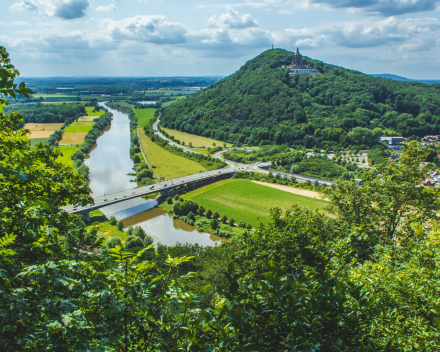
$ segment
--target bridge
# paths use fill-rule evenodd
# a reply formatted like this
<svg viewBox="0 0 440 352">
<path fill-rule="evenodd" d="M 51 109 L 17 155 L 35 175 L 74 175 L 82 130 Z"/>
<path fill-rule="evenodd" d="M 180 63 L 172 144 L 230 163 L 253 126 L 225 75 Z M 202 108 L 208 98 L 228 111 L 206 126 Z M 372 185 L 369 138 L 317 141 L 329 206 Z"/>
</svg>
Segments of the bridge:
<svg viewBox="0 0 440 352">
<path fill-rule="evenodd" d="M 162 194 L 166 194 L 176 188 L 189 184 L 207 180 L 214 180 L 226 175 L 230 175 L 238 171 L 245 171 L 259 166 L 266 167 L 270 165 L 270 163 L 243 165 L 230 167 L 226 169 L 219 169 L 191 175 L 171 180 L 163 181 L 155 184 L 107 195 L 95 198 L 94 203 L 87 206 L 83 206 L 69 205 L 61 208 L 65 211 L 71 214 L 86 214 L 94 210 L 131 199 L 141 197 L 145 195 L 159 192 Z"/>
</svg>

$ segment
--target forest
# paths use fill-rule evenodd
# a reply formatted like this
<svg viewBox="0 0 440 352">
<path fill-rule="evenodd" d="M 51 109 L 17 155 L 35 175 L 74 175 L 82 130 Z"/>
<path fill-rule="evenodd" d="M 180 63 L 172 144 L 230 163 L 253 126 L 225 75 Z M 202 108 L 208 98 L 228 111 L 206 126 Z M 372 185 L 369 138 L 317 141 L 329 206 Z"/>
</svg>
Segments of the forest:
<svg viewBox="0 0 440 352">
<path fill-rule="evenodd" d="M 289 71 L 280 66 L 291 63 L 292 53 L 279 49 L 272 49 L 264 52 L 241 67 L 237 72 L 204 90 L 186 99 L 161 110 L 162 126 L 241 145 L 262 145 L 271 144 L 302 145 L 308 148 L 338 149 L 355 146 L 359 149 L 367 149 L 376 144 L 382 135 L 401 135 L 407 137 L 421 137 L 427 134 L 440 134 L 440 85 L 430 85 L 414 82 L 401 82 L 371 76 L 304 57 L 302 62 L 323 73 L 319 75 L 289 75 Z"/>
</svg>

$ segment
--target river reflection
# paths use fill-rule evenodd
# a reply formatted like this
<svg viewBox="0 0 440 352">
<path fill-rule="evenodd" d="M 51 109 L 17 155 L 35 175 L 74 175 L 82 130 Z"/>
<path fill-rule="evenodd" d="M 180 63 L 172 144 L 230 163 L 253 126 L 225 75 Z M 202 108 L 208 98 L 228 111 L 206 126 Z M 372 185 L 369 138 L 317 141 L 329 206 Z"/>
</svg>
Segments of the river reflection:
<svg viewBox="0 0 440 352">
<path fill-rule="evenodd" d="M 114 115 L 110 129 L 98 138 L 96 147 L 91 151 L 90 157 L 83 162 L 90 168 L 90 181 L 89 185 L 92 190 L 92 197 L 98 197 L 136 188 L 136 182 L 129 182 L 135 177 L 126 175 L 133 172 L 134 164 L 130 157 L 129 151 L 130 147 L 130 135 L 128 115 L 106 107 Z M 157 200 L 145 200 L 141 198 L 136 198 L 104 207 L 100 209 L 108 219 L 113 214 L 117 220 L 123 219 L 125 227 L 132 225 L 140 225 L 156 241 L 170 246 L 177 242 L 184 243 L 197 243 L 201 245 L 212 245 L 217 241 L 225 240 L 217 236 L 198 232 L 195 227 L 190 226 L 182 221 L 176 220 L 159 208 L 154 208 L 157 204 Z M 101 107 L 106 103 L 100 103 Z"/>
<path fill-rule="evenodd" d="M 152 236 L 155 241 L 167 245 L 173 245 L 177 242 L 184 243 L 197 243 L 202 246 L 211 245 L 215 242 L 224 241 L 224 238 L 214 235 L 200 232 L 193 226 L 191 226 L 178 219 L 174 219 L 161 208 L 155 208 L 148 211 L 128 217 L 129 218 L 124 219 L 124 225 L 125 227 L 137 225 L 142 227 L 148 235 Z"/>
</svg>

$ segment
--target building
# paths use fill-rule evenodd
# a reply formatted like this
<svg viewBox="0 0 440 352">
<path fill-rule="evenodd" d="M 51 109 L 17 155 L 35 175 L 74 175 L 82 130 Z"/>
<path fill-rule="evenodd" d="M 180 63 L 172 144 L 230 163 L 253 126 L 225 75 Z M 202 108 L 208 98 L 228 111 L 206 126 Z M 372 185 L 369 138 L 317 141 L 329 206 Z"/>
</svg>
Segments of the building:
<svg viewBox="0 0 440 352">
<path fill-rule="evenodd" d="M 302 56 L 299 52 L 298 47 L 293 57 L 291 65 L 283 65 L 283 67 L 289 69 L 291 75 L 292 74 L 307 74 L 312 75 L 317 74 L 321 74 L 320 71 L 311 68 L 307 65 L 303 65 L 302 60 Z"/>
<path fill-rule="evenodd" d="M 407 140 L 403 137 L 380 137 L 380 143 L 386 142 L 388 148 L 394 149 L 398 149 L 402 148 L 402 143 L 406 141 Z"/>
</svg>

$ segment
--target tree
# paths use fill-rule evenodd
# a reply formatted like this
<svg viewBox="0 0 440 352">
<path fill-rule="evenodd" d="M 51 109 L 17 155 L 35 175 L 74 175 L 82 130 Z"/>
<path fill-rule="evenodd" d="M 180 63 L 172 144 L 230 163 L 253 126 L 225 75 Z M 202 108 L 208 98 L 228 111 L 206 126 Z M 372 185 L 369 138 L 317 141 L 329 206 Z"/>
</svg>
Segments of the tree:
<svg viewBox="0 0 440 352">
<path fill-rule="evenodd" d="M 246 227 L 249 231 L 250 230 L 252 229 L 252 226 L 249 222 Z"/>
<path fill-rule="evenodd" d="M 144 243 L 142 239 L 136 236 L 128 236 L 125 241 L 125 247 L 128 249 L 130 249 L 138 247 L 143 247 L 144 245 Z"/>
<path fill-rule="evenodd" d="M 247 228 L 246 227 L 246 226 L 245 222 L 241 221 L 242 222 L 239 222 L 238 226 L 243 229 Z"/>
<path fill-rule="evenodd" d="M 181 207 L 182 203 L 179 199 L 179 201 L 175 201 L 173 205 L 173 212 L 177 215 L 182 215 L 181 211 Z"/>
<path fill-rule="evenodd" d="M 228 220 L 226 215 L 224 213 L 222 217 L 221 216 L 221 221 L 226 224 Z"/>
<path fill-rule="evenodd" d="M 219 219 L 220 216 L 218 212 L 216 210 L 212 215 L 213 218 L 215 219 Z"/>
<path fill-rule="evenodd" d="M 205 210 L 203 206 L 199 206 L 198 210 L 197 211 L 197 212 L 199 216 L 203 216 L 205 212 Z"/>
<path fill-rule="evenodd" d="M 232 226 L 234 225 L 234 219 L 231 217 L 229 220 L 229 225 Z"/>
<path fill-rule="evenodd" d="M 187 216 L 187 218 L 192 219 L 190 220 L 195 221 L 195 214 L 191 211 L 190 211 Z"/>
<path fill-rule="evenodd" d="M 126 234 L 128 235 L 126 236 L 131 236 L 133 235 L 134 227 L 130 225 L 127 229 Z M 116 219 L 115 220 L 116 222 Z"/>
<path fill-rule="evenodd" d="M 116 225 L 119 230 L 122 231 L 124 227 L 124 225 L 123 220 L 118 220 L 120 221 L 117 221 Z"/>
<path fill-rule="evenodd" d="M 140 226 L 135 226 L 133 230 L 133 236 L 136 236 L 144 240 L 146 236 L 146 233 L 144 229 Z"/>
<path fill-rule="evenodd" d="M 111 225 L 116 225 L 117 221 L 114 215 L 112 215 L 111 217 L 110 215 L 109 222 Z"/>
<path fill-rule="evenodd" d="M 141 160 L 139 156 L 138 155 L 134 155 L 133 160 L 134 163 L 136 164 L 140 163 Z"/>
<path fill-rule="evenodd" d="M 172 204 L 173 200 L 173 199 L 171 196 L 167 198 L 167 202 L 168 204 Z"/>
<path fill-rule="evenodd" d="M 212 212 L 209 208 L 206 212 L 206 216 L 209 220 L 212 216 Z"/>
<path fill-rule="evenodd" d="M 215 219 L 215 218 L 211 220 L 211 228 L 215 230 L 216 229 L 219 227 L 219 223 L 217 219 Z"/>
<path fill-rule="evenodd" d="M 192 148 L 193 147 L 193 143 L 191 142 L 189 142 L 189 147 Z"/>
<path fill-rule="evenodd" d="M 113 237 L 112 239 L 111 237 L 111 239 L 107 241 L 107 247 L 109 248 L 113 248 L 117 246 L 122 246 L 122 243 L 120 238 Z"/>
<path fill-rule="evenodd" d="M 227 144 L 225 143 L 223 143 L 223 147 L 225 147 L 226 149 Z"/>
</svg>

